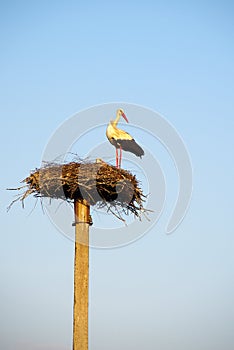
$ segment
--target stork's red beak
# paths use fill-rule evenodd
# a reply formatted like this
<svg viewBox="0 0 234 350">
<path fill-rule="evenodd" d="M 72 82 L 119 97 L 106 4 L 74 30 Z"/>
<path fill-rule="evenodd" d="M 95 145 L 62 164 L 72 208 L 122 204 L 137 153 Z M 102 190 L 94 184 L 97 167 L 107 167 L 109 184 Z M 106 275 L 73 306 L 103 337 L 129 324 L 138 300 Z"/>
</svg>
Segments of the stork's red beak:
<svg viewBox="0 0 234 350">
<path fill-rule="evenodd" d="M 122 112 L 122 116 L 125 120 L 128 124 L 129 122 L 125 114 Z"/>
</svg>

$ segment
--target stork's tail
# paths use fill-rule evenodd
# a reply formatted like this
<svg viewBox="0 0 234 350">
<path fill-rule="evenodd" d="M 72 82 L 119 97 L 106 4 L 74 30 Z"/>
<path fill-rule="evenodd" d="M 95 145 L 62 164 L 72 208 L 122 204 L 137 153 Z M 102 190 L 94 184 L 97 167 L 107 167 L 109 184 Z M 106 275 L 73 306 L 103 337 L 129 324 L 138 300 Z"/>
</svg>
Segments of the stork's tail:
<svg viewBox="0 0 234 350">
<path fill-rule="evenodd" d="M 134 139 L 130 140 L 118 140 L 118 143 L 124 151 L 127 151 L 132 153 L 139 157 L 142 157 L 144 154 L 144 150 L 138 145 Z"/>
</svg>

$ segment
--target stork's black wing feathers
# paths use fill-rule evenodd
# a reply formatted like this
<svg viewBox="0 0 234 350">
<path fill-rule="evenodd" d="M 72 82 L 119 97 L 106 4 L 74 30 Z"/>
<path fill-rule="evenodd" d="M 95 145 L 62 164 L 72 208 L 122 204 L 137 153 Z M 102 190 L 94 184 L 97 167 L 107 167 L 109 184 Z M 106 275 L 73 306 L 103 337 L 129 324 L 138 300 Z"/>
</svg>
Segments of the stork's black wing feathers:
<svg viewBox="0 0 234 350">
<path fill-rule="evenodd" d="M 118 139 L 116 140 L 115 141 L 115 147 L 120 148 L 120 147 L 125 151 L 131 152 L 132 153 L 139 157 L 142 157 L 144 154 L 144 150 L 138 145 L 134 139 L 128 140 Z"/>
</svg>

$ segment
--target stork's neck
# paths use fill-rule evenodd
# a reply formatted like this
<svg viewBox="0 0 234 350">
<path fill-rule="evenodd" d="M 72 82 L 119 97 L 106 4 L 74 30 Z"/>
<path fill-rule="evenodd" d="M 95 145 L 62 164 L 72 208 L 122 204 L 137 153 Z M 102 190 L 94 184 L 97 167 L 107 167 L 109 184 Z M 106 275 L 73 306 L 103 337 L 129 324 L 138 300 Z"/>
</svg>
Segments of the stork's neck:
<svg viewBox="0 0 234 350">
<path fill-rule="evenodd" d="M 119 112 L 117 112 L 116 117 L 112 124 L 114 126 L 116 126 L 118 123 L 120 119 L 121 115 Z"/>
</svg>

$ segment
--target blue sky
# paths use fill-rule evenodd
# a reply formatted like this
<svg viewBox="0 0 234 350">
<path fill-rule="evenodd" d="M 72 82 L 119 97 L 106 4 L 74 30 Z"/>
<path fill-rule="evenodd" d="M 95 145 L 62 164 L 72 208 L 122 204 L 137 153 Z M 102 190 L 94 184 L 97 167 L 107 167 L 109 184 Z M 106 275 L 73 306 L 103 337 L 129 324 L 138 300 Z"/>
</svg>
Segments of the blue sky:
<svg viewBox="0 0 234 350">
<path fill-rule="evenodd" d="M 0 104 L 2 132 L 1 223 L 0 267 L 2 284 L 0 292 L 1 313 L 0 320 L 1 346 L 7 350 L 63 350 L 71 348 L 72 334 L 73 243 L 57 232 L 39 206 L 29 215 L 35 199 L 27 199 L 25 211 L 17 203 L 8 214 L 5 209 L 12 199 L 13 193 L 4 190 L 8 187 L 15 187 L 33 169 L 39 165 L 44 148 L 53 132 L 66 118 L 83 109 L 97 104 L 120 101 L 139 104 L 156 110 L 175 126 L 188 148 L 194 169 L 194 191 L 189 211 L 179 228 L 170 236 L 165 235 L 165 226 L 172 207 L 177 181 L 170 174 L 174 167 L 165 161 L 164 172 L 168 172 L 169 190 L 165 210 L 158 224 L 143 239 L 123 248 L 108 250 L 91 250 L 90 303 L 90 349 L 142 349 L 185 350 L 233 349 L 234 339 L 232 327 L 234 319 L 233 296 L 233 181 L 234 173 L 233 158 L 234 44 L 233 5 L 231 1 L 184 2 L 180 1 L 110 2 L 51 1 L 47 2 L 10 1 L 1 3 L 0 19 L 1 63 Z"/>
</svg>

